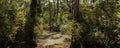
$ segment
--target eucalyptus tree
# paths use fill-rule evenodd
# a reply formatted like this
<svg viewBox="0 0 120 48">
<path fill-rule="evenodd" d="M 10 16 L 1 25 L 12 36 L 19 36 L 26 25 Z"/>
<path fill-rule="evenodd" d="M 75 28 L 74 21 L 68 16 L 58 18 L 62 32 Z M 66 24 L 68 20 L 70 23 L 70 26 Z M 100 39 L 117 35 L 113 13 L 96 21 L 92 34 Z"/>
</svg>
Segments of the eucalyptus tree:
<svg viewBox="0 0 120 48">
<path fill-rule="evenodd" d="M 24 8 L 23 11 L 21 9 L 17 11 L 21 11 L 19 12 L 23 14 L 20 14 L 18 13 L 19 16 L 17 17 L 20 17 L 20 15 L 24 16 L 25 21 L 24 19 L 23 24 L 20 24 L 17 20 L 18 25 L 21 25 L 21 27 L 19 27 L 18 31 L 17 29 L 17 34 L 15 36 L 15 41 L 14 41 L 12 46 L 10 47 L 13 48 L 35 48 L 36 46 L 35 38 L 36 36 L 35 35 L 34 28 L 36 24 L 37 20 L 36 22 L 36 16 L 39 16 L 37 15 L 41 13 L 41 7 L 40 6 L 41 2 L 40 1 L 42 0 L 31 0 L 31 2 L 30 4 L 30 0 L 26 0 L 28 1 L 23 1 L 28 4 L 25 4 L 21 2 L 20 1 L 20 6 Z M 25 11 L 27 12 L 24 12 Z M 25 13 L 27 14 L 24 14 Z M 21 21 L 22 23 L 22 20 Z"/>
<path fill-rule="evenodd" d="M 40 6 L 41 2 L 40 1 L 42 0 L 31 0 L 30 11 L 30 16 L 27 17 L 26 19 L 27 19 L 24 30 L 25 32 L 25 36 L 24 40 L 27 45 L 27 46 L 22 48 L 24 48 L 28 47 L 26 48 L 31 48 L 36 47 L 36 44 L 34 39 L 35 37 L 34 32 L 34 28 L 36 24 L 36 18 L 34 17 L 38 16 L 36 15 L 41 13 L 41 7 Z"/>
</svg>

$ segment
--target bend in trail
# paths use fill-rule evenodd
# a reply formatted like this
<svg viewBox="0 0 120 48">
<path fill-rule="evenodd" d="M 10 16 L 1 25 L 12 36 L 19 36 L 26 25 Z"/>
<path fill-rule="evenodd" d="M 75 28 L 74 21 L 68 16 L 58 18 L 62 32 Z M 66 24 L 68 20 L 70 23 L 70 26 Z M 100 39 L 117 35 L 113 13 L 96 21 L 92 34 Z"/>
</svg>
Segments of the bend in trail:
<svg viewBox="0 0 120 48">
<path fill-rule="evenodd" d="M 37 41 L 36 39 L 37 45 L 37 47 L 35 48 L 69 48 L 70 46 L 70 36 L 66 34 L 63 34 L 58 32 L 54 32 L 44 31 L 42 35 L 38 36 L 37 37 Z"/>
</svg>

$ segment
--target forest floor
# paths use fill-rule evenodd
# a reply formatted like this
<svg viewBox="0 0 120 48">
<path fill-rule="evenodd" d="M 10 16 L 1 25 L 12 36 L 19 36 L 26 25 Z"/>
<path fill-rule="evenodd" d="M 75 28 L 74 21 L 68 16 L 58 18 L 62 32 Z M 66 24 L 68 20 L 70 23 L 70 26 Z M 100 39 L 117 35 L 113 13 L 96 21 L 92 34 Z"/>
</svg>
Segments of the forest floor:
<svg viewBox="0 0 120 48">
<path fill-rule="evenodd" d="M 70 46 L 70 36 L 66 34 L 64 34 L 57 32 L 52 32 L 47 31 L 43 32 L 43 34 L 39 36 L 37 36 L 37 47 L 35 48 L 69 48 Z"/>
</svg>

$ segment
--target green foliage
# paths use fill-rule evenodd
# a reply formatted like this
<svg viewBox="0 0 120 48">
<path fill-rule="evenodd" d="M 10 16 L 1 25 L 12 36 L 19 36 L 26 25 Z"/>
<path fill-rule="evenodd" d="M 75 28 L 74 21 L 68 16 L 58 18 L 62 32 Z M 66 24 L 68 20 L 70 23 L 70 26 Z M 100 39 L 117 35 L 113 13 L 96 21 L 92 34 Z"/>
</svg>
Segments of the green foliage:
<svg viewBox="0 0 120 48">
<path fill-rule="evenodd" d="M 21 30 L 22 30 L 24 26 L 26 20 L 25 17 L 26 16 L 28 11 L 26 10 L 29 8 L 23 8 L 27 6 L 24 6 L 26 2 L 22 1 L 24 0 L 20 1 L 18 1 L 12 0 L 14 1 L 8 0 L 10 1 L 5 0 L 1 0 L 0 3 L 1 1 L 0 6 L 1 6 L 0 11 L 1 9 L 0 14 L 0 27 L 1 25 L 0 30 L 1 28 L 0 33 L 2 33 L 2 35 L 6 35 L 3 37 L 7 38 L 5 47 L 8 48 L 6 47 L 13 45 L 11 44 L 17 41 L 15 41 L 16 35 L 18 32 L 16 31 Z M 0 44 L 2 44 L 1 42 Z M 4 46 L 2 47 L 4 48 Z M 22 2 L 24 3 L 21 3 Z M 7 45 L 8 44 L 10 45 Z"/>
<path fill-rule="evenodd" d="M 117 2 L 111 0 L 111 1 L 106 0 L 102 1 L 103 0 L 96 0 L 95 2 L 87 3 L 92 0 L 80 0 L 79 6 L 79 10 L 76 10 L 78 8 L 72 4 L 73 2 L 68 1 L 68 2 L 65 0 L 58 1 L 58 2 L 55 0 L 52 2 L 50 2 L 46 0 L 40 0 L 41 3 L 39 5 L 41 6 L 37 6 L 37 10 L 39 8 L 41 8 L 41 12 L 36 15 L 35 16 L 36 23 L 35 24 L 34 31 L 35 35 L 40 35 L 44 32 L 43 31 L 52 29 L 53 32 L 59 32 L 61 33 L 70 35 L 72 40 L 71 42 L 76 46 L 80 46 L 82 48 L 100 48 L 97 46 L 101 46 L 105 48 L 115 48 L 120 47 L 115 44 L 120 44 L 120 0 L 115 1 Z M 0 0 L 0 34 L 4 35 L 5 39 L 6 37 L 7 39 L 0 40 L 0 48 L 1 48 L 1 44 L 8 44 L 8 42 L 11 42 L 11 44 L 16 42 L 20 43 L 24 37 L 24 35 L 27 35 L 24 30 L 26 22 L 27 23 L 33 22 L 32 21 L 33 18 L 28 17 L 30 16 L 30 0 Z M 73 15 L 77 13 L 78 14 L 80 15 L 75 15 L 77 18 L 73 17 L 75 16 Z M 5 45 L 6 47 L 10 46 L 9 47 L 13 45 Z M 72 12 L 74 9 L 76 13 L 73 12 Z M 16 39 L 20 40 L 21 41 L 16 41 Z M 71 9 L 71 13 L 69 10 L 69 9 Z M 78 3 L 74 4 L 77 5 L 77 4 Z M 74 1 L 76 0 L 72 0 Z M 28 25 L 29 27 L 29 24 Z M 91 46 L 92 45 L 94 46 Z"/>
<path fill-rule="evenodd" d="M 36 34 L 37 35 L 41 35 L 42 34 L 44 29 L 46 26 L 45 25 L 45 21 L 43 17 L 39 17 L 42 15 L 38 16 L 36 16 L 37 23 L 35 24 L 37 24 L 34 29 Z"/>
<path fill-rule="evenodd" d="M 80 40 L 79 41 L 75 39 L 72 39 L 76 41 L 74 42 L 75 44 L 73 48 L 77 45 L 81 46 L 82 43 L 82 47 L 86 48 L 90 47 L 91 48 L 98 48 L 96 47 L 101 46 L 106 48 L 113 47 L 113 48 L 116 47 L 120 47 L 118 46 L 113 45 L 115 44 L 117 42 L 120 42 L 116 40 L 116 39 L 120 38 L 118 37 L 119 33 L 114 32 L 114 30 L 119 31 L 119 23 L 120 21 L 118 15 L 119 17 L 118 13 L 119 11 L 118 9 L 120 8 L 116 7 L 117 4 L 116 3 L 111 1 L 110 2 L 104 1 L 100 1 L 102 2 L 97 3 L 99 4 L 93 3 L 93 5 L 89 6 L 82 4 L 80 7 L 80 12 L 78 12 L 82 15 L 81 16 L 79 19 L 83 18 L 83 20 L 78 24 L 81 24 L 82 31 L 78 33 L 81 35 L 78 37 L 76 37 Z M 114 43 L 112 42 L 116 42 L 115 43 Z M 91 47 L 89 46 L 92 45 Z M 77 20 L 76 18 L 75 20 Z M 75 33 L 77 33 L 76 31 Z"/>
</svg>

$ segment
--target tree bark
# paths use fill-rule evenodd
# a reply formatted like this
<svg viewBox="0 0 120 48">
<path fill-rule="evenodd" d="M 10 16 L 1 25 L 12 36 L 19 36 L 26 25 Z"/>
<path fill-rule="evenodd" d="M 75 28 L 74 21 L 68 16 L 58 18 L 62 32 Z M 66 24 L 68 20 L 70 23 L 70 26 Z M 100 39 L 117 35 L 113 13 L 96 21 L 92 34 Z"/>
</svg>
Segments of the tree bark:
<svg viewBox="0 0 120 48">
<path fill-rule="evenodd" d="M 75 21 L 80 23 L 81 22 L 79 18 L 80 15 L 78 14 L 80 13 L 79 10 L 79 0 L 71 0 L 72 4 L 72 11 L 73 17 Z M 71 42 L 71 47 L 69 48 L 80 48 L 80 43 L 79 39 L 81 38 L 76 38 L 74 37 L 74 33 L 72 33 L 73 35 L 72 36 L 72 40 L 76 40 Z"/>
<path fill-rule="evenodd" d="M 16 32 L 18 32 L 16 36 L 16 40 L 15 38 L 16 42 L 14 43 L 13 44 L 12 48 L 35 48 L 37 45 L 34 39 L 35 38 L 34 31 L 34 26 L 36 25 L 36 21 L 37 22 L 35 17 L 36 17 L 39 12 L 40 15 L 41 11 L 40 2 L 39 0 L 31 0 L 30 11 L 30 15 L 28 16 L 26 16 L 26 22 L 23 30 L 19 30 Z"/>
</svg>

